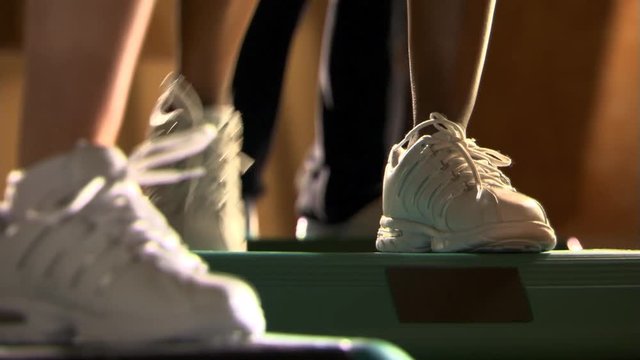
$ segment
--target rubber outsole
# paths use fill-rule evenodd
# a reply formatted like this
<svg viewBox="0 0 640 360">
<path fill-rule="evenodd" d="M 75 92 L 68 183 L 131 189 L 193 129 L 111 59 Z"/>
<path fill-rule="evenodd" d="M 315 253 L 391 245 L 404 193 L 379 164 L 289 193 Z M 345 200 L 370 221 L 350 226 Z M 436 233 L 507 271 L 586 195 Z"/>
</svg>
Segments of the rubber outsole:
<svg viewBox="0 0 640 360">
<path fill-rule="evenodd" d="M 491 224 L 461 232 L 442 232 L 423 224 L 402 219 L 398 219 L 382 216 L 376 242 L 376 248 L 383 252 L 521 252 L 541 252 L 553 249 L 556 244 L 556 237 L 552 228 L 547 224 L 535 221 L 523 222 L 511 222 Z"/>
</svg>

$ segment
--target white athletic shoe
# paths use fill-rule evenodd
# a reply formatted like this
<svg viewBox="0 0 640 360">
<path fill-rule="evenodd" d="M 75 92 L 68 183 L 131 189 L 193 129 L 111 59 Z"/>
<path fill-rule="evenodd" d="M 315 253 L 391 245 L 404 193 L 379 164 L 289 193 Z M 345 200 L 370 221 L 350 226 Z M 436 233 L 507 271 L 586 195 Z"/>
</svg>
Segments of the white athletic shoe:
<svg viewBox="0 0 640 360">
<path fill-rule="evenodd" d="M 413 128 L 403 140 L 392 148 L 385 172 L 383 191 L 383 211 L 376 245 L 379 251 L 394 252 L 536 252 L 550 250 L 555 246 L 556 238 L 542 207 L 537 201 L 516 191 L 511 185 L 510 180 L 497 168 L 510 165 L 511 160 L 497 151 L 477 146 L 474 139 L 467 138 L 464 128 L 437 113 L 432 113 L 430 119 Z M 418 138 L 418 131 L 430 125 L 437 131 L 432 135 L 425 135 Z"/>
<path fill-rule="evenodd" d="M 193 249 L 241 251 L 246 250 L 246 224 L 241 191 L 241 175 L 251 163 L 250 159 L 241 152 L 243 127 L 240 114 L 230 106 L 205 109 L 195 91 L 181 76 L 169 83 L 165 91 L 159 99 L 150 120 L 151 130 L 149 137 L 153 139 L 195 128 L 203 124 L 209 124 L 215 127 L 217 136 L 206 150 L 186 160 L 171 165 L 175 168 L 180 169 L 202 166 L 207 171 L 204 176 L 179 183 L 158 186 L 146 189 L 152 201 L 163 213 L 172 225 L 182 236 L 185 242 Z"/>
<path fill-rule="evenodd" d="M 381 213 L 382 202 L 381 198 L 377 198 L 344 222 L 334 224 L 330 224 L 304 216 L 298 218 L 296 226 L 296 238 L 300 240 L 367 240 L 371 241 L 375 238 Z"/>
<path fill-rule="evenodd" d="M 230 276 L 208 273 L 207 265 L 184 247 L 179 237 L 141 191 L 138 183 L 147 184 L 176 181 L 203 171 L 178 172 L 152 169 L 204 148 L 216 134 L 211 126 L 184 134 L 146 143 L 127 160 L 120 150 L 79 145 L 71 152 L 40 163 L 24 172 L 16 171 L 9 175 L 6 196 L 0 214 L 2 221 L 0 237 L 0 343 L 97 343 L 110 345 L 127 345 L 158 341 L 236 342 L 264 332 L 265 323 L 257 295 L 246 283 Z"/>
</svg>

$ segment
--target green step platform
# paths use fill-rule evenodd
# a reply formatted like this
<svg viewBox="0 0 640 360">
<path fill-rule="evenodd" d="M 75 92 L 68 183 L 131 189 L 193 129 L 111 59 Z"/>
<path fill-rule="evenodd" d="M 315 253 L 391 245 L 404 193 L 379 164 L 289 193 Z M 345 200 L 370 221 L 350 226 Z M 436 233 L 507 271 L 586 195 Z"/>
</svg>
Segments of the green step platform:
<svg viewBox="0 0 640 360">
<path fill-rule="evenodd" d="M 260 293 L 266 313 L 269 331 L 334 336 L 381 338 L 398 345 L 417 359 L 477 359 L 570 358 L 593 359 L 640 358 L 640 251 L 588 250 L 575 252 L 560 251 L 538 254 L 410 254 L 301 252 L 311 246 L 320 251 L 323 246 L 277 242 L 272 253 L 264 243 L 246 253 L 200 252 L 201 256 L 216 270 L 237 274 L 251 282 Z"/>
</svg>

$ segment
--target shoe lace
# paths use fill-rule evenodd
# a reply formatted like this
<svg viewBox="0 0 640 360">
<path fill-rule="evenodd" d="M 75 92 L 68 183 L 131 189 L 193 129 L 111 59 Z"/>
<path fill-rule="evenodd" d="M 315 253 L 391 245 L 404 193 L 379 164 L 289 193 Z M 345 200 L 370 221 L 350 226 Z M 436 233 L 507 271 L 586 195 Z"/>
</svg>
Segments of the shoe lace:
<svg viewBox="0 0 640 360">
<path fill-rule="evenodd" d="M 152 258 L 162 268 L 172 270 L 182 274 L 205 271 L 208 267 L 199 257 L 189 251 L 178 235 L 170 229 L 160 214 L 140 191 L 138 186 L 128 186 L 125 195 L 116 196 L 113 201 L 116 206 L 102 210 L 98 219 L 99 227 L 109 230 L 115 222 L 125 222 L 129 223 L 124 234 L 118 234 L 124 238 L 123 242 L 129 242 L 134 245 L 139 245 L 141 250 L 140 254 Z M 193 155 L 205 149 L 217 135 L 215 127 L 206 124 L 187 131 L 147 140 L 137 147 L 129 158 L 126 175 L 121 181 L 126 184 L 137 184 L 143 186 L 172 183 L 200 176 L 206 171 L 202 168 L 182 169 L 164 168 L 160 167 Z M 110 182 L 103 176 L 96 176 L 85 184 L 66 205 L 52 211 L 42 212 L 31 209 L 26 216 L 32 220 L 54 225 L 78 213 L 89 205 Z M 142 209 L 143 218 L 133 218 L 119 207 L 127 202 L 133 203 L 132 207 Z"/>
<path fill-rule="evenodd" d="M 173 183 L 204 175 L 206 170 L 202 167 L 198 167 L 190 169 L 178 169 L 170 167 L 159 168 L 176 162 L 194 155 L 204 150 L 218 134 L 215 126 L 208 124 L 203 124 L 188 130 L 172 133 L 159 137 L 147 139 L 134 150 L 129 158 L 128 174 L 131 179 L 136 181 L 141 186 L 149 186 Z"/>
<path fill-rule="evenodd" d="M 429 119 L 415 126 L 397 146 L 401 147 L 408 143 L 413 143 L 417 140 L 420 130 L 432 125 L 438 131 L 432 135 L 426 135 L 425 140 L 426 145 L 433 153 L 447 149 L 451 151 L 451 155 L 446 157 L 443 161 L 443 167 L 450 167 L 454 163 L 453 173 L 456 177 L 462 174 L 469 174 L 473 177 L 471 183 L 475 185 L 477 192 L 476 199 L 479 200 L 484 189 L 488 186 L 504 187 L 515 190 L 511 185 L 510 179 L 500 171 L 498 167 L 505 167 L 511 165 L 511 158 L 495 150 L 481 147 L 477 145 L 475 139 L 466 137 L 466 129 L 460 125 L 449 120 L 443 115 L 439 113 L 431 113 Z"/>
<path fill-rule="evenodd" d="M 168 133 L 172 131 L 174 126 L 178 125 L 177 119 L 181 117 L 185 111 L 193 118 L 201 118 L 203 114 L 203 105 L 194 89 L 186 80 L 183 76 L 170 73 L 164 79 L 161 84 L 163 91 L 158 100 L 152 112 L 150 119 L 151 130 L 160 129 L 160 134 Z"/>
</svg>

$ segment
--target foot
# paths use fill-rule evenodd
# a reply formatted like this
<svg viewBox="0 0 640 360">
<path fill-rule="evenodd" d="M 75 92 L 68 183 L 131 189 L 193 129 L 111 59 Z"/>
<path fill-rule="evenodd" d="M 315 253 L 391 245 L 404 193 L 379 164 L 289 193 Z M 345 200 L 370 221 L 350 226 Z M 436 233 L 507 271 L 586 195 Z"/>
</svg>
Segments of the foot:
<svg viewBox="0 0 640 360">
<path fill-rule="evenodd" d="M 175 181 L 196 175 L 198 171 L 161 171 L 150 169 L 203 149 L 215 135 L 215 128 L 206 127 L 145 144 L 128 160 L 119 150 L 81 145 L 71 152 L 40 163 L 25 171 L 14 172 L 9 176 L 6 194 L 0 215 L 0 343 L 100 343 L 109 345 L 172 340 L 214 342 L 237 341 L 264 332 L 265 323 L 258 298 L 253 289 L 241 280 L 227 275 L 209 273 L 206 265 L 183 245 L 180 239 L 140 190 L 139 182 L 147 185 Z"/>
<path fill-rule="evenodd" d="M 351 161 L 348 167 L 344 162 L 332 167 L 327 162 L 320 145 L 316 143 L 298 171 L 296 178 L 297 197 L 295 209 L 298 216 L 295 233 L 297 240 L 367 240 L 373 242 L 375 238 L 381 214 L 381 189 L 382 181 L 381 176 L 373 177 L 363 175 L 371 172 L 369 163 Z M 344 194 L 349 194 L 346 199 Z"/>
<path fill-rule="evenodd" d="M 345 221 L 338 223 L 329 223 L 307 216 L 302 216 L 298 218 L 296 226 L 296 239 L 301 240 L 367 240 L 371 241 L 375 238 L 379 220 L 381 215 L 381 198 L 377 198 Z"/>
<path fill-rule="evenodd" d="M 465 129 L 437 113 L 432 113 L 430 119 L 418 125 L 408 133 L 404 140 L 392 147 L 385 173 L 383 195 L 383 214 L 380 221 L 376 246 L 382 252 L 538 252 L 552 249 L 556 242 L 555 234 L 545 214 L 543 207 L 535 200 L 515 190 L 508 179 L 498 168 L 510 165 L 510 159 L 496 151 L 477 146 L 474 139 L 466 138 Z M 437 130 L 431 135 L 418 136 L 419 131 L 430 126 Z"/>
<path fill-rule="evenodd" d="M 153 202 L 167 218 L 172 226 L 180 233 L 190 247 L 194 249 L 240 251 L 246 250 L 246 224 L 241 193 L 241 175 L 251 163 L 241 151 L 243 130 L 240 114 L 230 106 L 204 108 L 199 98 L 193 89 L 184 79 L 179 77 L 170 83 L 158 101 L 151 117 L 151 129 L 149 138 L 153 139 L 185 131 L 206 124 L 213 126 L 217 134 L 210 146 L 204 151 L 186 160 L 174 163 L 171 167 L 178 169 L 200 166 L 205 168 L 206 172 L 204 176 L 175 184 L 161 185 L 149 188 L 147 192 Z"/>
</svg>

